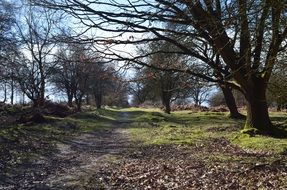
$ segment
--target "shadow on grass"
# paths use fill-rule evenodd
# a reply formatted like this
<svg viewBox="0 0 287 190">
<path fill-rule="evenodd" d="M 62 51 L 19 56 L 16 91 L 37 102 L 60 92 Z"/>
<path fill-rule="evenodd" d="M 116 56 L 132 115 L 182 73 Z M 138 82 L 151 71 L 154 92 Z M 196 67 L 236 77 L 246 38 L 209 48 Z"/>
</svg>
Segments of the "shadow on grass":
<svg viewBox="0 0 287 190">
<path fill-rule="evenodd" d="M 60 140 L 65 132 L 60 130 L 56 127 L 49 129 L 44 125 L 35 125 L 33 126 L 15 126 L 1 133 L 0 136 L 5 136 L 6 141 L 0 143 L 0 188 L 7 189 L 49 189 L 49 187 L 43 183 L 50 175 L 56 174 L 61 167 L 65 167 L 71 165 L 75 165 L 79 164 L 71 160 L 62 160 L 57 157 L 58 151 L 53 142 Z"/>
<path fill-rule="evenodd" d="M 283 139 L 287 138 L 287 130 L 286 125 L 276 124 L 274 124 L 272 129 L 269 135 L 269 136 L 274 138 Z"/>
<path fill-rule="evenodd" d="M 84 113 L 78 113 L 71 116 L 69 117 L 79 120 L 92 121 L 99 122 L 97 121 L 107 122 L 111 122 L 115 120 L 113 118 L 105 117 L 101 115 L 99 115 L 92 113 L 86 113 L 82 112 Z"/>
</svg>

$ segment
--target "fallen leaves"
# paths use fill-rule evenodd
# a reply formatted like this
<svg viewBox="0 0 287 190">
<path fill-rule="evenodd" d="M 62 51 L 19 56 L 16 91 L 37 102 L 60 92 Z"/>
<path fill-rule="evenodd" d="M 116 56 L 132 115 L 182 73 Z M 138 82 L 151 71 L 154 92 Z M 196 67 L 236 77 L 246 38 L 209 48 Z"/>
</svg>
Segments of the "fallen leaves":
<svg viewBox="0 0 287 190">
<path fill-rule="evenodd" d="M 177 146 L 173 145 L 159 146 L 150 146 L 142 147 L 138 150 L 128 153 L 123 160 L 119 163 L 107 165 L 98 173 L 91 177 L 90 182 L 90 187 L 93 187 L 94 180 L 100 179 L 107 189 L 113 189 L 203 189 L 256 189 L 260 188 L 265 189 L 283 189 L 287 188 L 287 172 L 286 157 L 282 156 L 279 160 L 269 163 L 270 155 L 258 154 L 253 153 L 249 154 L 237 147 L 233 147 L 226 139 L 213 139 L 209 144 L 205 144 L 201 149 L 197 147 Z M 214 152 L 219 156 L 229 156 L 231 157 L 220 162 L 212 160 L 205 160 L 205 157 L 199 157 L 203 155 L 212 157 Z M 232 156 L 239 157 L 247 162 L 240 162 L 234 161 Z M 265 163 L 259 163 L 258 160 L 268 161 Z M 210 150 L 215 147 L 214 151 Z"/>
</svg>

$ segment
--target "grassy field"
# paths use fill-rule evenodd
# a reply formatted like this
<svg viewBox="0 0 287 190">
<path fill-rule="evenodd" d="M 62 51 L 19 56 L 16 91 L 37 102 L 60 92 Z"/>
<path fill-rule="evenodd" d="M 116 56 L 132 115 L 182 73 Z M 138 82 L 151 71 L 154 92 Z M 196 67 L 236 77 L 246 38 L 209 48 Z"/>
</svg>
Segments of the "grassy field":
<svg viewBox="0 0 287 190">
<path fill-rule="evenodd" d="M 146 144 L 194 144 L 203 143 L 214 138 L 224 138 L 229 140 L 233 144 L 252 151 L 272 151 L 281 154 L 287 153 L 287 140 L 283 138 L 282 139 L 263 136 L 258 135 L 253 138 L 246 134 L 240 134 L 240 131 L 244 125 L 244 120 L 236 120 L 228 118 L 228 113 L 212 112 L 199 112 L 195 113 L 188 111 L 182 111 L 174 112 L 169 115 L 157 110 L 132 108 L 125 111 L 130 112 L 131 118 L 134 122 L 130 125 L 129 130 L 134 140 L 138 140 Z M 278 112 L 274 112 L 270 113 L 273 123 L 287 129 L 287 117 L 286 113 Z"/>
</svg>

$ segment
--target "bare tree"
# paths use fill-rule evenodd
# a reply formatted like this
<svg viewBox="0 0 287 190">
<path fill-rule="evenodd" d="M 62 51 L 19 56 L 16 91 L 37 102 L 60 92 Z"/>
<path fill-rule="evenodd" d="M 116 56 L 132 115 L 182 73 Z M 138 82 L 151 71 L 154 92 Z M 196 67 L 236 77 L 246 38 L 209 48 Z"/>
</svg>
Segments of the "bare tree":
<svg viewBox="0 0 287 190">
<path fill-rule="evenodd" d="M 115 71 L 110 67 L 102 62 L 96 52 L 92 48 L 91 46 L 73 43 L 69 43 L 60 47 L 60 48 L 56 56 L 56 65 L 51 71 L 52 75 L 50 81 L 55 85 L 57 89 L 66 93 L 68 101 L 68 106 L 73 106 L 73 99 L 76 104 L 79 111 L 81 110 L 82 101 L 84 97 L 89 96 L 86 98 L 93 97 L 97 108 L 100 109 L 102 105 L 104 96 L 111 92 L 114 87 L 116 83 L 117 79 L 115 75 Z"/>
<path fill-rule="evenodd" d="M 85 25 L 90 28 L 97 28 L 107 31 L 112 32 L 108 39 L 98 38 L 94 38 L 93 41 L 98 43 L 103 42 L 110 44 L 129 43 L 140 43 L 145 41 L 158 40 L 168 41 L 176 46 L 183 52 L 200 60 L 204 60 L 201 54 L 181 41 L 172 37 L 172 35 L 165 35 L 166 32 L 182 36 L 194 36 L 195 42 L 199 44 L 208 44 L 222 59 L 222 64 L 226 65 L 230 70 L 230 76 L 223 75 L 226 84 L 241 91 L 245 96 L 247 103 L 247 117 L 245 125 L 245 130 L 253 132 L 257 131 L 264 134 L 268 134 L 272 133 L 272 125 L 269 117 L 266 99 L 266 90 L 273 68 L 276 63 L 277 53 L 286 49 L 287 26 L 286 28 L 286 2 L 278 0 L 251 1 L 235 0 L 229 1 L 225 0 L 203 1 L 198 1 L 156 0 L 151 2 L 143 0 L 137 1 L 126 1 L 126 3 L 121 1 L 94 1 L 96 2 L 71 0 L 69 1 L 54 1 L 36 0 L 39 4 L 64 10 L 79 19 Z M 179 31 L 163 28 L 165 23 L 175 23 L 185 26 L 189 26 L 187 30 Z M 153 34 L 153 36 L 149 35 L 143 35 L 141 39 L 135 37 L 127 39 L 119 38 L 123 32 L 136 34 Z M 203 62 L 207 64 L 220 73 L 224 73 L 223 67 L 213 62 Z M 199 73 L 188 72 L 206 78 Z M 94 9 L 100 5 L 103 9 Z M 123 56 L 114 53 L 118 58 Z"/>
<path fill-rule="evenodd" d="M 10 94 L 10 103 L 13 104 L 14 100 L 14 88 L 15 84 L 14 79 L 14 70 L 11 66 L 14 61 L 17 54 L 17 45 L 16 40 L 14 34 L 13 27 L 15 23 L 14 10 L 15 10 L 14 5 L 5 1 L 1 1 L 0 6 L 0 83 L 1 87 L 3 90 L 3 102 L 6 102 L 8 98 L 7 96 Z"/>
<path fill-rule="evenodd" d="M 29 6 L 25 6 L 26 15 L 23 16 L 22 21 L 17 23 L 17 28 L 20 40 L 22 44 L 23 60 L 19 64 L 20 69 L 19 69 L 17 74 L 18 78 L 18 82 L 20 85 L 21 89 L 29 99 L 33 102 L 34 106 L 43 106 L 45 102 L 45 95 L 46 81 L 49 75 L 49 68 L 53 66 L 52 59 L 52 51 L 56 44 L 52 42 L 53 35 L 56 29 L 57 29 L 55 23 L 59 20 L 56 20 L 55 14 L 50 12 L 43 8 L 37 8 Z"/>
<path fill-rule="evenodd" d="M 188 94 L 187 96 L 192 98 L 193 102 L 194 102 L 195 106 L 202 106 L 203 103 L 206 102 L 210 94 L 210 84 L 208 84 L 205 80 L 204 82 L 201 78 L 195 77 L 193 77 L 189 80 L 191 81 L 188 86 Z"/>
<path fill-rule="evenodd" d="M 146 62 L 151 67 L 146 67 L 142 69 L 138 72 L 140 76 L 136 76 L 138 81 L 141 81 L 142 86 L 137 93 L 147 93 L 145 98 L 149 97 L 149 99 L 155 99 L 159 97 L 162 103 L 165 108 L 165 112 L 169 114 L 171 110 L 170 104 L 174 101 L 179 98 L 184 98 L 191 94 L 191 89 L 194 83 L 192 78 L 188 75 L 184 73 L 168 70 L 171 66 L 176 67 L 181 66 L 185 60 L 183 55 L 177 54 L 170 54 L 160 53 L 162 50 L 167 52 L 173 47 L 168 43 L 153 42 L 149 44 L 146 48 L 147 50 L 142 49 L 141 51 L 151 51 L 150 55 L 145 58 L 142 62 Z M 162 68 L 160 69 L 154 69 L 156 68 Z M 141 98 L 143 96 L 137 96 Z"/>
</svg>

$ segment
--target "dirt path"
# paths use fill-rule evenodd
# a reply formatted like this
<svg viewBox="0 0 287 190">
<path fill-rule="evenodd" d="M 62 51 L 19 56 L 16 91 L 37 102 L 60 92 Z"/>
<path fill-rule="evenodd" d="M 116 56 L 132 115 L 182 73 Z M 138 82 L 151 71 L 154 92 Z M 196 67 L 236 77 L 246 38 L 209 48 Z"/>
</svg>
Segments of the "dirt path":
<svg viewBox="0 0 287 190">
<path fill-rule="evenodd" d="M 46 182 L 47 186 L 56 189 L 68 189 L 72 188 L 79 189 L 85 189 L 88 182 L 89 177 L 94 173 L 101 167 L 108 162 L 113 162 L 121 158 L 123 152 L 127 150 L 132 148 L 129 141 L 128 137 L 124 128 L 128 121 L 129 114 L 125 112 L 121 112 L 121 120 L 114 122 L 110 129 L 97 130 L 92 132 L 84 133 L 77 137 L 68 141 L 64 141 L 57 144 L 58 154 L 56 155 L 57 159 L 64 161 L 70 162 L 69 166 L 65 166 L 65 168 L 60 168 L 59 172 L 49 177 Z"/>
<path fill-rule="evenodd" d="M 34 161 L 24 163 L 19 165 L 20 167 L 16 168 L 17 171 L 8 171 L 1 176 L 1 170 L 0 173 L 0 189 L 10 190 L 11 189 L 56 189 L 87 189 L 86 185 L 88 180 L 92 174 L 97 172 L 98 169 L 109 162 L 115 162 L 122 157 L 122 152 L 132 148 L 129 141 L 125 128 L 129 118 L 128 113 L 122 112 L 120 115 L 121 121 L 112 122 L 112 126 L 108 129 L 94 130 L 96 131 L 82 133 L 74 138 L 68 140 L 56 141 L 56 150 L 53 150 L 50 154 L 38 158 Z"/>
</svg>

